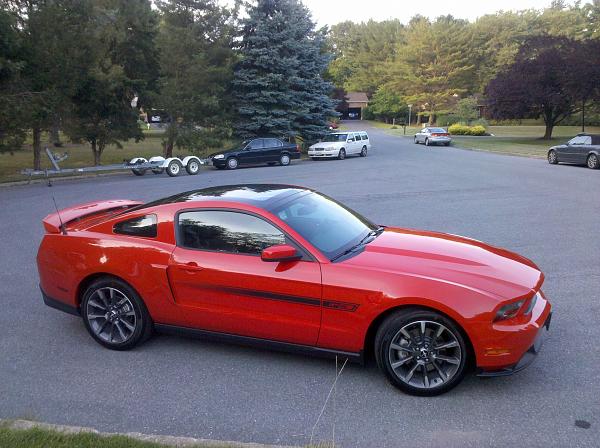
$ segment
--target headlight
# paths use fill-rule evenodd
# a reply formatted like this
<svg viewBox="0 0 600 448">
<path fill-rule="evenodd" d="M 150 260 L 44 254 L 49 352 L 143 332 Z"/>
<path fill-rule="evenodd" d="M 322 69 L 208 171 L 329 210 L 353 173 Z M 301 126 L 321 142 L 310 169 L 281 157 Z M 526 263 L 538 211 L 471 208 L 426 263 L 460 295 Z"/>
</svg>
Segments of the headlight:
<svg viewBox="0 0 600 448">
<path fill-rule="evenodd" d="M 223 154 L 220 154 L 213 156 L 213 159 L 224 159 L 225 156 Z"/>
<path fill-rule="evenodd" d="M 524 303 L 525 301 L 524 299 L 516 302 L 513 302 L 503 306 L 499 309 L 494 320 L 495 321 L 510 319 L 516 316 L 518 312 Z"/>
</svg>

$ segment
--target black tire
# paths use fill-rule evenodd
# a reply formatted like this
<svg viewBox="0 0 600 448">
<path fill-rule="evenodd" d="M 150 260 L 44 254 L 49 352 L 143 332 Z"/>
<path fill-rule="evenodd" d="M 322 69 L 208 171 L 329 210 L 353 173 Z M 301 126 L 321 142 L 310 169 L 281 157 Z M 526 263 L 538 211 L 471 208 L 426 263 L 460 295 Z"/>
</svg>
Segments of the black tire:
<svg viewBox="0 0 600 448">
<path fill-rule="evenodd" d="M 360 157 L 366 157 L 368 152 L 366 146 L 363 146 L 360 153 Z"/>
<path fill-rule="evenodd" d="M 444 142 L 444 146 L 448 147 L 449 145 L 450 147 L 450 142 L 446 142 L 445 144 Z"/>
<path fill-rule="evenodd" d="M 430 142 L 428 138 L 426 138 L 425 141 L 425 146 L 430 146 Z"/>
<path fill-rule="evenodd" d="M 414 144 L 419 144 L 417 137 L 415 135 L 414 140 Z"/>
<path fill-rule="evenodd" d="M 132 171 L 134 175 L 139 176 L 144 176 L 146 174 L 146 170 L 144 169 L 136 169 L 134 168 L 130 171 Z"/>
<path fill-rule="evenodd" d="M 433 396 L 445 393 L 460 383 L 466 373 L 469 362 L 469 354 L 465 340 L 457 325 L 449 319 L 437 312 L 416 308 L 407 308 L 398 311 L 389 316 L 381 325 L 376 333 L 374 349 L 377 363 L 380 369 L 394 386 L 406 393 L 419 396 Z M 451 348 L 434 349 L 428 347 L 441 339 L 445 344 L 445 338 L 456 344 Z M 417 326 L 417 336 L 412 340 L 405 339 L 401 330 L 408 328 L 410 333 L 413 325 Z M 400 375 L 402 371 L 398 375 L 392 366 L 392 353 L 396 353 L 399 358 L 394 364 L 399 364 L 394 368 L 409 370 L 403 379 Z M 404 339 L 405 344 L 395 342 L 394 346 L 408 347 L 405 349 L 392 351 L 392 341 L 401 340 L 396 338 Z M 425 321 L 425 337 L 420 336 L 421 321 Z M 444 330 L 439 336 L 435 337 L 436 329 L 444 326 Z M 449 376 L 444 379 L 438 369 L 448 369 L 443 372 Z M 452 363 L 443 360 L 437 356 L 443 356 Z M 419 381 L 419 376 L 422 385 L 415 386 Z M 407 361 L 402 362 L 406 357 Z"/>
<path fill-rule="evenodd" d="M 101 277 L 90 284 L 84 293 L 81 304 L 81 314 L 86 328 L 94 340 L 105 347 L 115 350 L 128 350 L 145 341 L 151 336 L 153 329 L 153 322 L 143 301 L 134 289 L 122 280 L 112 277 Z M 112 309 L 105 314 L 116 314 L 115 321 L 104 318 L 95 319 L 91 316 L 104 314 L 102 308 L 94 305 L 100 304 L 104 306 L 109 304 L 111 299 L 106 291 L 112 289 L 114 293 L 112 306 L 122 302 L 123 296 L 129 301 L 116 310 Z M 101 327 L 106 322 L 105 327 L 110 327 L 109 335 L 103 335 L 107 330 Z M 132 331 L 124 324 L 124 320 L 134 329 Z M 111 342 L 114 335 L 118 339 L 123 339 Z M 123 334 L 127 334 L 127 338 L 122 338 Z"/>
<path fill-rule="evenodd" d="M 548 153 L 547 157 L 549 165 L 550 164 L 554 164 L 552 165 L 558 164 L 558 158 L 556 153 L 555 150 L 550 150 Z"/>
<path fill-rule="evenodd" d="M 280 160 L 279 162 L 281 166 L 286 166 L 290 165 L 291 161 L 289 154 L 283 154 L 280 156 Z"/>
<path fill-rule="evenodd" d="M 183 169 L 182 163 L 177 160 L 172 160 L 169 164 L 166 169 L 167 174 L 171 177 L 178 177 Z"/>
<path fill-rule="evenodd" d="M 587 164 L 588 168 L 593 169 L 599 169 L 600 167 L 600 161 L 597 155 L 592 153 L 588 156 L 587 160 Z"/>
<path fill-rule="evenodd" d="M 152 169 L 153 174 L 158 175 L 162 174 L 164 172 L 164 168 L 155 168 L 157 169 Z"/>
<path fill-rule="evenodd" d="M 188 174 L 191 175 L 197 175 L 199 172 L 200 168 L 200 164 L 198 160 L 194 159 L 188 161 L 188 163 L 185 168 Z"/>
<path fill-rule="evenodd" d="M 341 148 L 338 154 L 338 160 L 344 160 L 346 157 L 346 153 L 344 148 Z"/>
<path fill-rule="evenodd" d="M 227 159 L 227 169 L 232 170 L 238 169 L 239 163 L 238 159 L 234 157 L 229 157 L 231 158 Z"/>
</svg>

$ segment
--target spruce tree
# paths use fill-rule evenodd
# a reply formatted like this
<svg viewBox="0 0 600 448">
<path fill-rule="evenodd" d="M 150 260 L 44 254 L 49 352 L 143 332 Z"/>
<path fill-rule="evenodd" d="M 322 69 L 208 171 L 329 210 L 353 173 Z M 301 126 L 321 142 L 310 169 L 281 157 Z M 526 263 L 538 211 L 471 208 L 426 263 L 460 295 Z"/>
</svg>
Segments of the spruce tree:
<svg viewBox="0 0 600 448">
<path fill-rule="evenodd" d="M 317 31 L 306 7 L 298 0 L 258 0 L 248 11 L 248 17 L 243 21 L 241 59 L 235 70 L 234 87 L 236 94 L 238 120 L 235 124 L 235 131 L 241 138 L 252 138 L 258 136 L 300 136 L 309 141 L 326 133 L 328 118 L 337 115 L 334 109 L 335 103 L 329 96 L 332 86 L 322 78 L 331 57 L 324 51 L 325 41 L 324 29 Z"/>
</svg>

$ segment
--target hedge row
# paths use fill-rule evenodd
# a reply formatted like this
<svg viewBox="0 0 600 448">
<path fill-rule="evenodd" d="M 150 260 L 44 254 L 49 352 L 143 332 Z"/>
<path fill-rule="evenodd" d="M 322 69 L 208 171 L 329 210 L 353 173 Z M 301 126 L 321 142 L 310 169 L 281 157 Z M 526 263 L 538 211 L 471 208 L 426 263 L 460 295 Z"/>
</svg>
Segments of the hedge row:
<svg viewBox="0 0 600 448">
<path fill-rule="evenodd" d="M 484 126 L 478 125 L 474 126 L 470 126 L 459 124 L 452 124 L 448 129 L 449 133 L 453 135 L 460 135 L 481 136 L 486 135 L 486 130 Z"/>
</svg>

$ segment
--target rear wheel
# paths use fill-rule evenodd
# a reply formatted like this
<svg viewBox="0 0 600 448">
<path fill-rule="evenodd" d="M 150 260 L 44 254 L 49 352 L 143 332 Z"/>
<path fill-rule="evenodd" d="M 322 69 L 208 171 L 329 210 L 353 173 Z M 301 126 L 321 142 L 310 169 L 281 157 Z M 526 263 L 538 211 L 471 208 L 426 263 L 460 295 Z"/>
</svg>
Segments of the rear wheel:
<svg viewBox="0 0 600 448">
<path fill-rule="evenodd" d="M 93 282 L 84 293 L 81 305 L 81 313 L 86 327 L 91 336 L 99 343 L 108 348 L 116 350 L 126 350 L 131 348 L 147 339 L 152 334 L 152 321 L 144 303 L 136 292 L 127 284 L 119 279 L 108 277 L 103 277 Z"/>
<path fill-rule="evenodd" d="M 558 160 L 556 152 L 554 150 L 550 150 L 548 153 L 547 157 L 549 165 L 550 164 L 558 164 Z"/>
<path fill-rule="evenodd" d="M 430 146 L 430 142 L 428 138 L 425 139 L 425 144 L 426 146 Z"/>
<path fill-rule="evenodd" d="M 177 177 L 181 173 L 182 167 L 182 163 L 177 160 L 172 160 L 169 164 L 166 169 L 167 173 L 170 177 Z"/>
<path fill-rule="evenodd" d="M 587 159 L 587 164 L 588 168 L 592 169 L 596 169 L 600 168 L 600 162 L 597 155 L 595 154 L 590 154 Z"/>
<path fill-rule="evenodd" d="M 227 169 L 228 169 L 232 170 L 237 169 L 239 163 L 237 158 L 233 157 L 232 157 L 227 160 Z"/>
<path fill-rule="evenodd" d="M 200 163 L 196 160 L 190 160 L 186 166 L 186 170 L 189 175 L 195 175 L 199 173 L 200 167 Z"/>
<path fill-rule="evenodd" d="M 361 150 L 360 155 L 362 157 L 366 157 L 367 155 L 367 147 L 365 146 L 363 146 Z"/>
<path fill-rule="evenodd" d="M 285 166 L 289 165 L 291 160 L 289 155 L 287 154 L 282 154 L 280 158 L 280 165 Z"/>
<path fill-rule="evenodd" d="M 375 352 L 378 366 L 394 386 L 411 395 L 432 396 L 444 393 L 456 386 L 462 379 L 466 371 L 468 353 L 465 341 L 457 326 L 447 318 L 433 311 L 412 308 L 396 312 L 386 319 L 378 330 L 375 340 Z"/>
<path fill-rule="evenodd" d="M 338 154 L 338 159 L 340 160 L 344 160 L 346 156 L 346 153 L 344 148 L 341 148 Z"/>
</svg>

